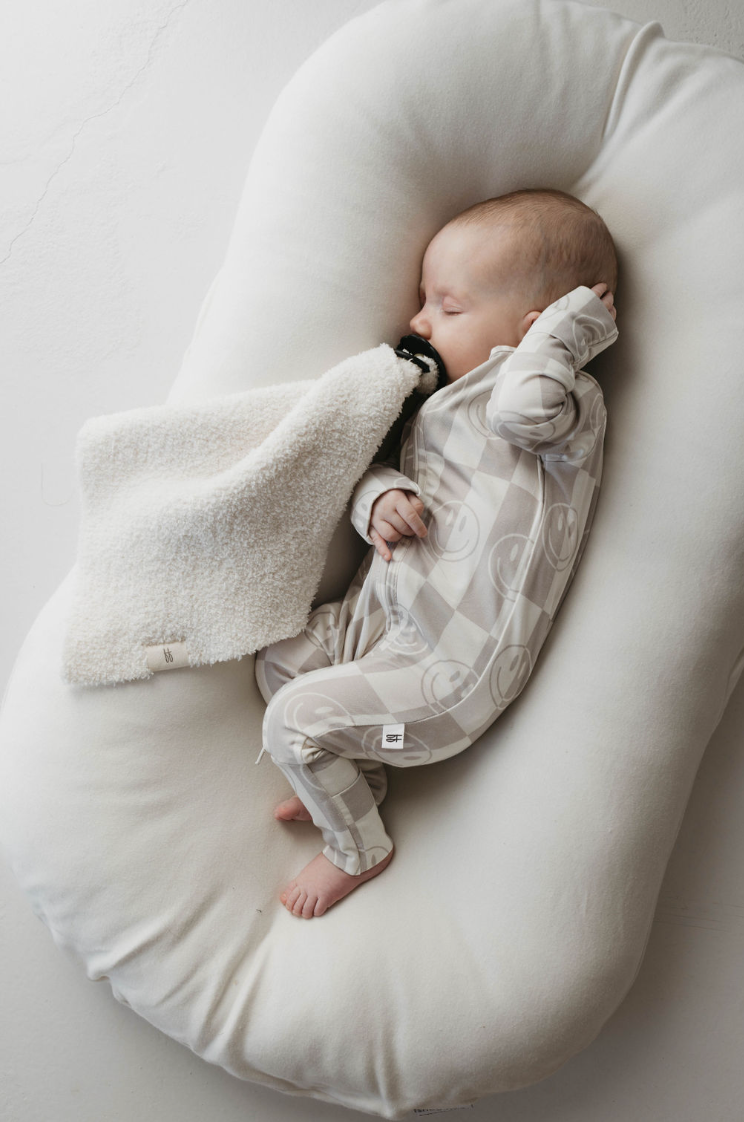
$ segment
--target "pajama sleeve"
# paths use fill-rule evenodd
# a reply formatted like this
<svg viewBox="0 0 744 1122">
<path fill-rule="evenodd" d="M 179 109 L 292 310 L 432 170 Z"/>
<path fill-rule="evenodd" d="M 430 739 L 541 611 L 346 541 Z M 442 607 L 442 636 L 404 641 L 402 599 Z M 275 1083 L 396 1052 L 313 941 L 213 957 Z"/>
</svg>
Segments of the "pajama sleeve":
<svg viewBox="0 0 744 1122">
<path fill-rule="evenodd" d="M 591 410 L 589 417 L 586 407 L 582 408 L 576 380 L 576 371 L 617 339 L 618 330 L 611 313 L 592 289 L 581 285 L 548 306 L 534 322 L 519 344 L 503 364 L 486 409 L 486 420 L 491 432 L 512 443 L 538 455 L 564 452 L 566 456 L 580 454 L 582 441 L 589 448 L 598 433 L 588 431 L 589 425 L 601 426 L 605 419 L 605 408 Z"/>
<path fill-rule="evenodd" d="M 399 471 L 400 451 L 396 448 L 386 460 L 380 463 L 373 463 L 358 482 L 352 495 L 350 519 L 355 529 L 370 545 L 374 544 L 369 534 L 369 524 L 372 506 L 378 497 L 389 489 L 398 488 L 420 494 L 421 490 L 418 485 Z M 401 448 L 405 440 L 409 426 L 405 427 Z"/>
</svg>

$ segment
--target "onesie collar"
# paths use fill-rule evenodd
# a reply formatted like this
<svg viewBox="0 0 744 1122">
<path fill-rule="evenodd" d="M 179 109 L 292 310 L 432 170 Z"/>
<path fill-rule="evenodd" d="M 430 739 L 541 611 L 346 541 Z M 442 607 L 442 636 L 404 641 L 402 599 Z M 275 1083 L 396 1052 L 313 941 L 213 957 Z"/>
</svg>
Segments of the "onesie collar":
<svg viewBox="0 0 744 1122">
<path fill-rule="evenodd" d="M 458 379 L 453 382 L 449 382 L 434 394 L 430 396 L 435 397 L 444 392 L 457 392 L 457 388 L 462 388 L 461 384 L 469 385 L 477 381 L 497 365 L 496 361 L 497 357 L 505 361 L 508 352 L 513 352 L 517 348 L 506 345 L 499 345 L 492 348 L 488 358 L 482 363 L 468 371 Z M 498 352 L 507 352 L 502 355 Z"/>
</svg>

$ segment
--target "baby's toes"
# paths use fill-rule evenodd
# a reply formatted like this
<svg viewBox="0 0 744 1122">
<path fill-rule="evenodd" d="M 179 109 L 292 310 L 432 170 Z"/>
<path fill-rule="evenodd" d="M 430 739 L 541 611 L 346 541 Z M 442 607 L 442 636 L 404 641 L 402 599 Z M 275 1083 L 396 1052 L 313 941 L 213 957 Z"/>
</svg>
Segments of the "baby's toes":
<svg viewBox="0 0 744 1122">
<path fill-rule="evenodd" d="M 314 908 L 313 915 L 317 917 L 322 916 L 328 908 L 328 904 L 326 900 L 321 896 L 317 900 Z"/>
<path fill-rule="evenodd" d="M 296 884 L 290 883 L 281 894 L 280 898 L 286 907 L 291 911 L 297 898 L 299 895 L 301 890 Z"/>
<path fill-rule="evenodd" d="M 302 908 L 302 919 L 312 919 L 316 915 L 315 909 L 318 904 L 319 898 L 318 893 L 314 892 L 308 892 Z"/>
<path fill-rule="evenodd" d="M 302 916 L 302 909 L 307 894 L 304 889 L 295 889 L 287 898 L 287 908 L 292 912 L 293 916 Z"/>
</svg>

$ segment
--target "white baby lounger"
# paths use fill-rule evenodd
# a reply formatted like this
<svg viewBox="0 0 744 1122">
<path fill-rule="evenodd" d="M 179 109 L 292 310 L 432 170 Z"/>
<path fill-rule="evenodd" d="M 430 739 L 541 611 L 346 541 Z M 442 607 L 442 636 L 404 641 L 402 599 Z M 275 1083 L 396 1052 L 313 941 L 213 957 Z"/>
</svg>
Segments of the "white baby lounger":
<svg viewBox="0 0 744 1122">
<path fill-rule="evenodd" d="M 320 849 L 313 825 L 276 822 L 271 808 L 290 791 L 276 767 L 255 767 L 264 709 L 249 657 L 104 688 L 71 686 L 59 674 L 71 582 L 68 577 L 41 611 L 17 660 L 2 714 L 0 826 L 4 854 L 38 915 L 93 979 L 108 978 L 115 996 L 160 1030 L 242 1079 L 396 1120 L 416 1108 L 460 1105 L 545 1079 L 593 1041 L 630 989 L 642 960 L 660 886 L 701 757 L 741 670 L 744 444 L 740 325 L 744 228 L 741 221 L 743 64 L 711 48 L 665 40 L 662 29 L 567 0 L 396 0 L 349 22 L 305 63 L 278 99 L 256 150 L 225 261 L 211 288 L 169 401 L 187 402 L 320 373 L 382 340 L 395 344 L 415 310 L 419 260 L 430 237 L 448 218 L 477 200 L 525 186 L 554 186 L 574 193 L 602 213 L 619 249 L 618 342 L 590 368 L 604 389 L 608 420 L 602 492 L 583 562 L 527 688 L 509 710 L 469 751 L 433 766 L 392 771 L 383 811 L 397 854 L 385 873 L 309 924 L 287 913 L 277 893 Z M 367 548 L 343 519 L 331 543 L 318 601 L 341 595 Z M 293 328 L 285 328 L 290 290 Z"/>
</svg>

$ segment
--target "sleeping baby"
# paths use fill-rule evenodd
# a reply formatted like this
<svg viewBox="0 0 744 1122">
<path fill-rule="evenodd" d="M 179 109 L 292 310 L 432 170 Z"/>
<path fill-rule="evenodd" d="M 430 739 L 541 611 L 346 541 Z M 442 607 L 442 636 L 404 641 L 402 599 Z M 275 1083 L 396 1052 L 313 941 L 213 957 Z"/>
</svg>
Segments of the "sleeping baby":
<svg viewBox="0 0 744 1122">
<path fill-rule="evenodd" d="M 477 203 L 450 220 L 430 241 L 421 264 L 420 309 L 409 323 L 424 356 L 436 359 L 441 383 L 406 420 L 393 456 L 371 465 L 352 493 L 351 520 L 370 548 L 343 598 L 314 608 L 302 633 L 264 648 L 256 655 L 255 678 L 266 702 L 262 744 L 296 793 L 274 809 L 276 819 L 313 821 L 326 846 L 284 889 L 279 899 L 296 917 L 314 918 L 387 867 L 395 851 L 378 809 L 387 791 L 386 764 L 401 767 L 435 763 L 465 750 L 487 730 L 524 688 L 581 559 L 593 519 L 601 480 L 606 413 L 601 387 L 582 367 L 618 338 L 613 300 L 618 263 L 611 235 L 598 213 L 564 191 L 528 188 Z"/>
</svg>

